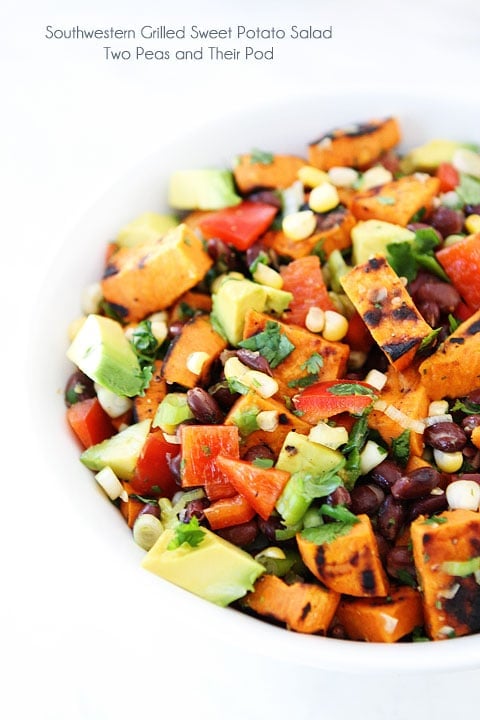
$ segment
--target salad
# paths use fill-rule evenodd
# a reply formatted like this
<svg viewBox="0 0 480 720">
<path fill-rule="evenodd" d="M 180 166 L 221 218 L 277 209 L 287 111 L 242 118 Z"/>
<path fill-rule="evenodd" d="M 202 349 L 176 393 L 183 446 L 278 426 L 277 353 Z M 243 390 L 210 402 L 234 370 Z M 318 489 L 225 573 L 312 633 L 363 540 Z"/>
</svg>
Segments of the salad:
<svg viewBox="0 0 480 720">
<path fill-rule="evenodd" d="M 84 290 L 81 317 L 71 323 L 67 356 L 74 366 L 65 388 L 66 419 L 82 450 L 80 458 L 124 518 L 144 553 L 143 568 L 209 601 L 234 608 L 296 632 L 370 642 L 436 641 L 480 632 L 480 153 L 470 142 L 437 139 L 403 152 L 400 121 L 390 116 L 334 129 L 307 145 L 298 156 L 253 149 L 236 157 L 230 168 L 179 169 L 169 180 L 169 215 L 149 211 L 131 220 L 107 246 L 101 279 Z"/>
</svg>

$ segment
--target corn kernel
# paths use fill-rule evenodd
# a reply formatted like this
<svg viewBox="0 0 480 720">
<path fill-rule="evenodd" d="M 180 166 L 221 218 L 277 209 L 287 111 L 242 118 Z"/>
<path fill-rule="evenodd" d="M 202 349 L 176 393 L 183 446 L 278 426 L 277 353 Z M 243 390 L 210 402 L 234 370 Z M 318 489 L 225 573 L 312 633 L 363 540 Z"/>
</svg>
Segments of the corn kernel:
<svg viewBox="0 0 480 720">
<path fill-rule="evenodd" d="M 188 356 L 186 362 L 186 366 L 189 371 L 196 375 L 200 375 L 204 366 L 205 362 L 209 359 L 209 355 L 203 351 L 195 351 Z"/>
<path fill-rule="evenodd" d="M 246 373 L 248 369 L 248 366 L 244 365 L 236 356 L 232 356 L 227 359 L 224 365 L 224 373 L 227 380 L 233 378 L 238 379 Z"/>
<path fill-rule="evenodd" d="M 480 154 L 473 151 L 467 148 L 459 148 L 454 153 L 452 159 L 452 163 L 457 171 L 479 178 L 480 178 Z"/>
<path fill-rule="evenodd" d="M 376 166 L 369 169 L 362 175 L 360 183 L 360 190 L 366 190 L 380 186 L 392 181 L 393 177 L 392 173 L 382 166 Z"/>
<path fill-rule="evenodd" d="M 460 451 L 454 452 L 444 452 L 434 448 L 433 454 L 436 465 L 441 472 L 451 473 L 456 472 L 460 469 L 463 463 L 463 456 Z"/>
<path fill-rule="evenodd" d="M 480 232 L 480 214 L 471 214 L 466 218 L 465 223 L 465 227 L 469 234 L 472 234 Z"/>
<path fill-rule="evenodd" d="M 85 315 L 97 313 L 103 297 L 101 286 L 102 285 L 98 282 L 91 284 L 84 289 L 82 296 L 81 308 Z"/>
<path fill-rule="evenodd" d="M 365 378 L 365 382 L 380 391 L 383 389 L 387 381 L 387 375 L 375 369 L 371 369 Z"/>
<path fill-rule="evenodd" d="M 155 321 L 151 321 L 151 330 L 152 334 L 155 338 L 159 344 L 162 344 L 166 338 L 168 334 L 168 328 L 166 322 L 158 320 L 153 320 Z"/>
<path fill-rule="evenodd" d="M 444 400 L 437 400 L 439 401 L 434 401 L 429 404 L 428 415 L 429 416 L 443 415 L 448 413 L 449 407 L 448 401 Z"/>
<path fill-rule="evenodd" d="M 260 395 L 264 398 L 270 398 L 278 392 L 278 384 L 276 380 L 265 373 L 254 370 L 249 370 L 241 376 L 240 381 L 248 387 L 255 390 Z"/>
<path fill-rule="evenodd" d="M 333 167 L 328 170 L 328 177 L 331 183 L 337 187 L 351 188 L 357 182 L 359 175 L 355 169 L 350 167 L 343 167 Z"/>
<path fill-rule="evenodd" d="M 309 307 L 309 309 L 305 319 L 305 325 L 308 330 L 315 333 L 319 333 L 323 330 L 325 322 L 325 315 L 324 311 L 320 308 L 316 306 Z"/>
<path fill-rule="evenodd" d="M 298 171 L 297 176 L 304 186 L 307 187 L 313 188 L 329 180 L 327 173 L 313 166 L 306 165 L 301 167 Z"/>
<path fill-rule="evenodd" d="M 362 475 L 365 475 L 378 465 L 385 459 L 387 452 L 383 447 L 372 441 L 368 440 L 360 454 L 360 471 Z"/>
<path fill-rule="evenodd" d="M 339 341 L 344 338 L 347 333 L 349 324 L 346 318 L 341 314 L 327 309 L 325 312 L 325 322 L 322 334 L 325 340 L 332 341 L 332 342 Z"/>
<path fill-rule="evenodd" d="M 465 236 L 460 234 L 452 234 L 447 236 L 443 244 L 444 248 L 455 244 L 464 239 Z"/>
<path fill-rule="evenodd" d="M 330 211 L 338 205 L 340 201 L 337 189 L 334 185 L 329 182 L 326 182 L 313 188 L 309 197 L 309 207 L 315 212 L 322 213 Z"/>
<path fill-rule="evenodd" d="M 256 421 L 260 429 L 267 432 L 274 432 L 278 428 L 279 422 L 279 416 L 277 411 L 273 410 L 266 410 L 258 413 L 256 417 Z"/>
<path fill-rule="evenodd" d="M 480 503 L 480 485 L 474 481 L 468 480 L 458 480 L 449 484 L 446 489 L 446 495 L 448 504 L 451 509 L 461 509 L 478 511 Z"/>
<path fill-rule="evenodd" d="M 255 559 L 265 558 L 269 558 L 283 560 L 286 558 L 285 552 L 281 548 L 273 546 L 270 546 L 260 551 L 255 557 Z"/>
<path fill-rule="evenodd" d="M 282 289 L 283 285 L 283 278 L 278 272 L 271 267 L 263 263 L 258 263 L 257 267 L 253 275 L 253 279 L 259 284 L 278 289 Z"/>
<path fill-rule="evenodd" d="M 316 218 L 314 214 L 311 210 L 304 210 L 286 215 L 283 220 L 282 225 L 283 231 L 288 238 L 292 240 L 302 240 L 312 235 L 316 227 Z"/>
</svg>

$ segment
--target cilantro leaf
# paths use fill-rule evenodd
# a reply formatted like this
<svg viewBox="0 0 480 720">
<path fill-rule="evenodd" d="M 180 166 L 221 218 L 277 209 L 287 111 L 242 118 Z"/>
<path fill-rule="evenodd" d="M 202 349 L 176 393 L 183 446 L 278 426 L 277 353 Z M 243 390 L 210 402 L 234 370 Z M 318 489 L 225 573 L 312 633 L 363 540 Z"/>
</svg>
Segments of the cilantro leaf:
<svg viewBox="0 0 480 720">
<path fill-rule="evenodd" d="M 340 463 L 330 470 L 317 475 L 308 472 L 300 471 L 292 475 L 298 483 L 301 489 L 301 494 L 309 503 L 317 498 L 326 497 L 343 484 L 341 479 L 338 473 L 344 464 L 343 458 Z"/>
<path fill-rule="evenodd" d="M 352 395 L 361 396 L 368 396 L 375 397 L 376 393 L 373 389 L 366 387 L 357 383 L 351 382 L 353 383 L 339 383 L 327 388 L 327 392 L 334 395 L 339 396 L 348 396 Z"/>
<path fill-rule="evenodd" d="M 437 525 L 446 523 L 448 521 L 447 518 L 438 516 L 437 515 L 433 515 L 427 519 L 421 524 L 426 525 Z"/>
<path fill-rule="evenodd" d="M 250 388 L 236 378 L 232 377 L 227 379 L 228 389 L 232 394 L 237 393 L 244 395 L 248 394 Z"/>
<path fill-rule="evenodd" d="M 269 165 L 273 163 L 274 159 L 274 155 L 270 152 L 264 151 L 255 148 L 251 150 L 250 157 L 250 164 L 258 164 Z"/>
<path fill-rule="evenodd" d="M 400 435 L 393 439 L 392 444 L 392 451 L 394 458 L 402 467 L 406 466 L 410 453 L 410 436 L 411 432 L 409 429 L 405 429 Z"/>
<path fill-rule="evenodd" d="M 153 334 L 150 320 L 144 320 L 139 323 L 132 333 L 131 344 L 139 360 L 150 363 L 154 361 L 156 357 L 156 353 L 159 348 L 159 344 L 157 339 Z"/>
<path fill-rule="evenodd" d="M 442 331 L 442 327 L 438 327 L 440 328 L 433 329 L 427 336 L 423 338 L 420 344 L 417 352 L 422 352 L 423 350 L 430 349 L 434 345 L 438 335 Z"/>
<path fill-rule="evenodd" d="M 278 366 L 295 348 L 285 334 L 281 332 L 279 323 L 274 321 L 268 321 L 264 330 L 240 342 L 238 346 L 254 351 L 258 351 L 268 362 L 272 369 Z"/>
<path fill-rule="evenodd" d="M 305 370 L 309 373 L 313 374 L 318 372 L 323 366 L 324 362 L 323 357 L 318 353 L 313 353 L 300 367 L 300 369 Z"/>
<path fill-rule="evenodd" d="M 248 436 L 251 433 L 259 429 L 259 426 L 257 420 L 257 416 L 260 410 L 257 406 L 252 406 L 234 414 L 231 419 L 234 424 L 238 427 L 240 435 L 244 437 Z"/>
<path fill-rule="evenodd" d="M 397 275 L 405 277 L 410 282 L 416 277 L 417 271 L 417 266 L 411 247 L 411 243 L 408 241 L 389 243 L 386 248 L 387 259 L 389 264 L 395 271 Z"/>
<path fill-rule="evenodd" d="M 462 323 L 461 321 L 451 314 L 449 314 L 448 317 L 448 321 L 449 325 L 450 333 L 454 333 Z"/>
<path fill-rule="evenodd" d="M 261 457 L 257 457 L 253 460 L 252 464 L 256 467 L 267 469 L 273 467 L 274 462 L 272 459 L 268 458 Z"/>
<path fill-rule="evenodd" d="M 472 414 L 480 414 L 480 403 L 476 403 L 465 398 L 463 400 L 457 399 L 455 403 L 452 408 L 452 412 L 459 411 L 463 412 L 469 415 Z"/>
<path fill-rule="evenodd" d="M 167 546 L 167 550 L 174 550 L 178 548 L 183 544 L 187 544 L 191 547 L 196 547 L 204 540 L 205 534 L 205 530 L 201 528 L 197 517 L 193 517 L 188 523 L 179 523 L 175 528 L 175 534 L 174 536 Z"/>
<path fill-rule="evenodd" d="M 249 272 L 253 275 L 256 271 L 259 265 L 259 264 L 263 264 L 268 265 L 269 263 L 269 257 L 265 251 L 261 250 L 253 261 L 249 267 Z"/>
<path fill-rule="evenodd" d="M 287 386 L 291 388 L 304 388 L 309 386 L 313 384 L 318 381 L 318 373 L 317 372 L 313 373 L 308 373 L 307 375 L 299 377 L 300 378 L 293 379 L 287 383 Z"/>
<path fill-rule="evenodd" d="M 410 283 L 415 278 L 418 272 L 419 266 L 428 270 L 442 279 L 448 281 L 448 278 L 440 264 L 437 261 L 434 254 L 434 248 L 438 246 L 439 240 L 434 230 L 429 228 L 420 228 L 415 233 L 415 238 L 411 241 L 407 241 L 392 243 L 388 244 L 386 250 L 388 262 L 398 275 L 406 277 Z"/>
<path fill-rule="evenodd" d="M 355 523 L 344 521 L 340 522 L 327 523 L 316 527 L 306 529 L 301 532 L 301 536 L 306 540 L 314 543 L 317 545 L 327 544 L 344 535 L 348 534 Z"/>
<path fill-rule="evenodd" d="M 455 189 L 458 196 L 460 197 L 464 204 L 470 204 L 475 205 L 480 203 L 480 181 L 464 173 L 460 173 L 460 183 Z"/>
<path fill-rule="evenodd" d="M 340 505 L 332 506 L 326 504 L 322 504 L 320 508 L 320 513 L 337 521 L 342 522 L 349 522 L 353 524 L 357 523 L 358 519 L 356 515 L 348 510 L 344 505 Z"/>
<path fill-rule="evenodd" d="M 418 585 L 418 583 L 415 577 L 411 575 L 408 571 L 402 568 L 397 569 L 395 575 L 402 584 L 412 587 L 416 589 Z"/>
</svg>

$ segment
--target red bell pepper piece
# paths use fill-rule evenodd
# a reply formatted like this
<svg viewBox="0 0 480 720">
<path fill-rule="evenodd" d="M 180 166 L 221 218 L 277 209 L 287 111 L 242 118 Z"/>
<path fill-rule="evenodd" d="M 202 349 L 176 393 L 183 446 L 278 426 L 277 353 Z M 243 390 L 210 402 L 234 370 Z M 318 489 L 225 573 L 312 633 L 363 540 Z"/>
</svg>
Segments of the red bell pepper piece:
<svg viewBox="0 0 480 720">
<path fill-rule="evenodd" d="M 80 401 L 70 406 L 67 410 L 67 419 L 72 429 L 84 447 L 87 448 L 99 443 L 115 434 L 115 430 L 109 417 L 100 404 L 96 397 Z"/>
<path fill-rule="evenodd" d="M 237 426 L 189 425 L 181 426 L 181 450 L 182 454 L 181 467 L 181 478 L 182 488 L 204 486 L 207 496 L 211 501 L 235 495 L 236 491 L 217 462 L 217 457 L 221 454 L 233 458 L 239 458 L 239 435 Z"/>
<path fill-rule="evenodd" d="M 204 510 L 207 519 L 212 530 L 216 530 L 241 524 L 247 522 L 253 518 L 256 514 L 255 510 L 242 495 L 238 494 L 232 497 L 219 499 Z"/>
<path fill-rule="evenodd" d="M 451 163 L 445 162 L 439 165 L 436 172 L 436 176 L 440 181 L 440 192 L 448 192 L 454 190 L 458 185 L 460 181 L 459 173 Z"/>
<path fill-rule="evenodd" d="M 171 469 L 171 462 L 180 452 L 180 445 L 176 445 L 166 441 L 161 431 L 156 431 L 149 434 L 140 454 L 133 476 L 130 482 L 131 489 L 137 494 L 142 496 L 165 497 L 171 499 L 179 488 L 174 474 Z"/>
<path fill-rule="evenodd" d="M 480 233 L 475 233 L 451 245 L 444 247 L 437 251 L 436 256 L 452 283 L 469 307 L 475 310 L 480 309 Z"/>
<path fill-rule="evenodd" d="M 283 290 L 293 293 L 293 298 L 284 319 L 287 323 L 305 326 L 305 319 L 311 307 L 318 307 L 324 310 L 334 310 L 335 308 L 329 296 L 320 267 L 320 262 L 318 256 L 310 255 L 292 261 L 281 268 L 281 275 L 283 279 Z"/>
<path fill-rule="evenodd" d="M 373 338 L 361 315 L 357 312 L 355 312 L 350 319 L 347 333 L 343 341 L 347 343 L 350 346 L 351 350 L 357 351 L 368 352 L 371 348 L 373 344 Z"/>
<path fill-rule="evenodd" d="M 366 383 L 346 379 L 344 380 L 327 381 L 316 383 L 306 388 L 293 398 L 295 409 L 301 413 L 302 420 L 314 424 L 321 420 L 346 412 L 354 414 L 359 414 L 373 402 L 376 397 L 376 390 Z M 362 394 L 360 388 L 364 388 L 366 392 Z M 349 393 L 349 384 L 352 388 Z"/>
<path fill-rule="evenodd" d="M 290 476 L 288 472 L 272 468 L 267 469 L 256 466 L 249 462 L 219 455 L 216 462 L 234 488 L 239 492 L 263 519 L 267 520 L 273 512 L 277 501 Z"/>
<path fill-rule="evenodd" d="M 264 234 L 271 224 L 277 212 L 277 208 L 269 204 L 249 201 L 245 201 L 236 206 L 209 213 L 199 221 L 198 225 L 205 237 L 210 238 L 214 237 L 232 245 L 237 249 L 243 251 L 249 248 L 260 236 Z"/>
</svg>

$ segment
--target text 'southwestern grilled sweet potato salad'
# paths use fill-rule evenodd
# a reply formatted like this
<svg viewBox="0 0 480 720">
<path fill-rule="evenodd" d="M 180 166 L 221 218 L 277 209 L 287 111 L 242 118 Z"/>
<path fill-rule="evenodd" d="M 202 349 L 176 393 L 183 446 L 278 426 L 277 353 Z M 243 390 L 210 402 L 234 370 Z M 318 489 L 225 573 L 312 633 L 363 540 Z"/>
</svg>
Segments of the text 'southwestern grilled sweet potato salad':
<svg viewBox="0 0 480 720">
<path fill-rule="evenodd" d="M 84 291 L 82 318 L 71 324 L 68 357 L 76 367 L 65 388 L 68 422 L 82 446 L 81 460 L 118 508 L 145 554 L 142 565 L 148 570 L 212 602 L 234 608 L 297 632 L 373 642 L 440 640 L 480 632 L 480 155 L 477 146 L 460 141 L 437 139 L 403 153 L 399 149 L 402 131 L 395 117 L 334 129 L 308 145 L 298 157 L 253 149 L 241 155 L 226 169 L 181 169 L 170 178 L 168 202 L 172 215 L 147 212 L 132 220 L 107 247 L 102 279 Z"/>
</svg>

